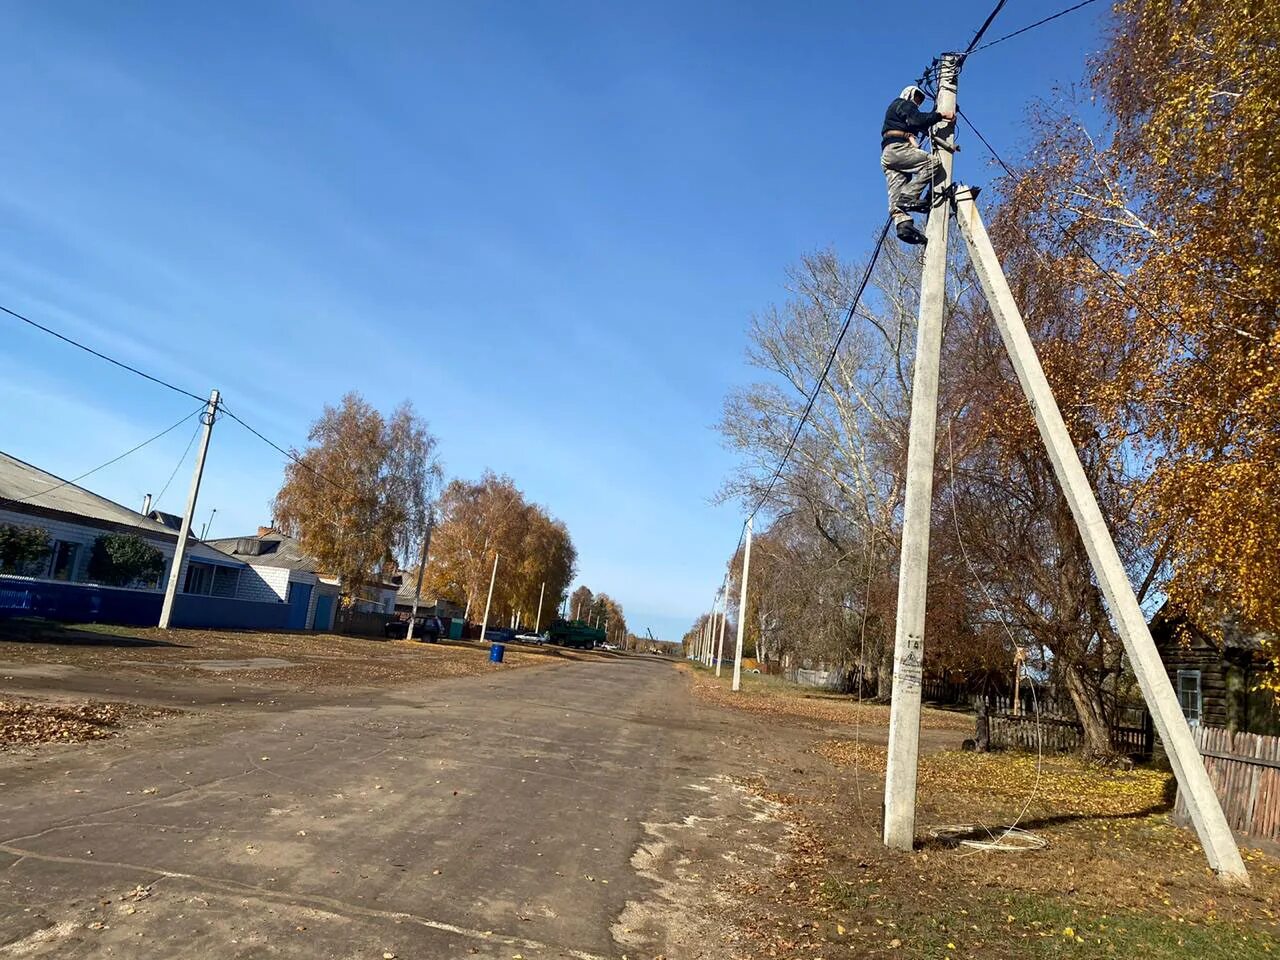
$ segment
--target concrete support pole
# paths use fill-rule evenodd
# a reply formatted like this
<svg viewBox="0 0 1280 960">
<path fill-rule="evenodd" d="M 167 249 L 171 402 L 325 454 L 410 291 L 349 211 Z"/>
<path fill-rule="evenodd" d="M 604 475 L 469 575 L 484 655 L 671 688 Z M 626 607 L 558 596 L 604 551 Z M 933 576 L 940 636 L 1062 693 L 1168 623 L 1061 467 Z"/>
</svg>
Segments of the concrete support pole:
<svg viewBox="0 0 1280 960">
<path fill-rule="evenodd" d="M 919 307 L 916 354 L 913 380 L 902 542 L 897 603 L 890 726 L 885 791 L 884 843 L 891 848 L 908 851 L 913 847 L 929 547 L 940 353 L 943 319 L 950 205 L 942 195 L 951 182 L 952 154 L 943 148 L 937 151 L 942 173 L 932 187 L 933 205 L 927 225 Z M 955 113 L 958 56 L 945 53 L 940 60 L 937 110 Z M 933 131 L 940 137 L 951 138 L 955 123 L 945 122 Z"/>
<path fill-rule="evenodd" d="M 1019 381 L 1034 414 L 1041 435 L 1146 702 L 1211 867 L 1225 882 L 1248 883 L 1247 872 L 1165 669 L 1151 637 L 1147 623 L 1057 405 L 970 190 L 957 189 L 957 218 L 978 276 Z"/>
<path fill-rule="evenodd" d="M 205 410 L 201 416 L 204 429 L 198 451 L 185 511 L 180 525 L 173 559 L 158 625 L 162 629 L 169 629 L 183 568 L 191 525 L 197 507 L 198 495 L 214 422 L 216 418 L 220 397 L 219 390 L 213 389 Z"/>
<path fill-rule="evenodd" d="M 741 684 L 741 665 L 744 642 L 748 594 L 749 565 L 753 534 L 753 518 L 749 518 L 746 528 L 740 599 L 738 609 L 738 618 L 733 675 L 731 689 L 736 692 L 740 690 Z"/>
<path fill-rule="evenodd" d="M 724 641 L 725 623 L 727 616 L 727 574 L 718 596 L 721 601 L 717 634 L 716 671 L 716 676 L 720 678 L 724 649 Z"/>
<path fill-rule="evenodd" d="M 484 614 L 482 622 L 481 643 L 486 639 L 487 623 L 491 605 L 499 559 L 499 555 L 495 552 L 495 556 Z"/>
<path fill-rule="evenodd" d="M 718 660 L 723 658 L 725 632 L 726 628 L 727 614 L 727 585 L 726 587 L 725 606 L 721 611 L 719 623 L 718 640 L 718 647 L 719 653 Z M 717 676 L 720 675 L 719 661 L 717 667 Z"/>
<path fill-rule="evenodd" d="M 431 538 L 434 525 L 434 513 L 428 519 L 424 537 L 410 618 L 406 635 L 406 640 L 413 640 L 416 621 L 426 565 L 428 560 Z"/>
<path fill-rule="evenodd" d="M 540 629 L 540 625 L 541 613 L 545 596 L 545 580 L 541 585 L 534 634 L 537 635 Z"/>
</svg>

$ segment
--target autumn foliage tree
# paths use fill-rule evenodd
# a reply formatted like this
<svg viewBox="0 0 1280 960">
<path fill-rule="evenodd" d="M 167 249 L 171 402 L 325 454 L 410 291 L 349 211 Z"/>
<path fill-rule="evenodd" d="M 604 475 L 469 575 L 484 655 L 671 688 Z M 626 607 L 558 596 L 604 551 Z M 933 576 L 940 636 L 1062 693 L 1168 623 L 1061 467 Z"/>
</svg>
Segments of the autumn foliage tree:
<svg viewBox="0 0 1280 960">
<path fill-rule="evenodd" d="M 337 407 L 328 406 L 311 427 L 307 449 L 292 452 L 296 459 L 286 466 L 284 482 L 272 505 L 275 526 L 300 540 L 303 550 L 318 561 L 322 570 L 339 577 L 348 595 L 357 594 L 362 584 L 403 563 L 420 540 L 441 473 L 436 453 L 437 441 L 407 401 L 386 417 L 355 393 L 347 393 Z"/>
<path fill-rule="evenodd" d="M 563 598 L 575 572 L 576 552 L 566 526 L 541 507 L 528 502 L 510 478 L 488 472 L 477 482 L 454 480 L 445 488 L 440 501 L 440 518 L 433 537 L 429 561 L 425 573 L 426 586 L 436 594 L 464 604 L 469 618 L 478 619 L 485 603 L 495 556 L 500 558 L 491 612 L 493 622 L 504 622 L 513 616 L 523 623 L 548 625 Z M 540 618 L 537 605 L 541 594 L 544 600 Z"/>
<path fill-rule="evenodd" d="M 1090 318 L 1072 347 L 1093 357 L 1110 355 L 1107 381 L 1091 392 L 1095 419 L 1104 430 L 1136 437 L 1138 473 L 1131 481 L 1132 507 L 1150 551 L 1162 560 L 1154 586 L 1212 635 L 1230 622 L 1275 636 L 1280 628 L 1280 579 L 1273 574 L 1280 541 L 1280 198 L 1270 186 L 1280 171 L 1269 92 L 1280 82 L 1280 6 L 1246 0 L 1125 0 L 1117 5 L 1110 43 L 1093 61 L 1092 88 L 1104 108 L 1103 123 L 1091 122 L 1069 101 L 1053 111 L 1036 111 L 1041 134 L 1021 176 L 1005 186 L 1010 208 L 1020 211 L 1003 238 L 1007 251 L 1031 245 L 1074 282 L 1081 314 Z"/>
</svg>

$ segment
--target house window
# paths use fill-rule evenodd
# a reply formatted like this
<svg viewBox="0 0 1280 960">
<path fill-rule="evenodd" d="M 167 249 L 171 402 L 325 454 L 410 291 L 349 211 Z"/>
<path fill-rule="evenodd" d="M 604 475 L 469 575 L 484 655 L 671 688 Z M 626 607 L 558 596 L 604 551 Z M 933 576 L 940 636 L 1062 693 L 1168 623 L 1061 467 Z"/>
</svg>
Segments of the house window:
<svg viewBox="0 0 1280 960">
<path fill-rule="evenodd" d="M 1182 711 L 1189 724 L 1197 724 L 1201 721 L 1202 707 L 1201 676 L 1200 670 L 1178 670 L 1177 675 L 1177 692 Z"/>
<path fill-rule="evenodd" d="M 188 564 L 183 591 L 190 594 L 209 595 L 212 588 L 214 572 L 215 568 L 211 565 L 192 561 Z"/>
<path fill-rule="evenodd" d="M 237 595 L 237 589 L 240 570 L 237 568 L 218 566 L 213 568 L 214 572 L 211 594 L 218 597 L 233 598 Z"/>
<path fill-rule="evenodd" d="M 49 574 L 51 579 L 68 581 L 73 580 L 81 544 L 73 542 L 61 541 L 55 541 L 51 551 Z"/>
</svg>

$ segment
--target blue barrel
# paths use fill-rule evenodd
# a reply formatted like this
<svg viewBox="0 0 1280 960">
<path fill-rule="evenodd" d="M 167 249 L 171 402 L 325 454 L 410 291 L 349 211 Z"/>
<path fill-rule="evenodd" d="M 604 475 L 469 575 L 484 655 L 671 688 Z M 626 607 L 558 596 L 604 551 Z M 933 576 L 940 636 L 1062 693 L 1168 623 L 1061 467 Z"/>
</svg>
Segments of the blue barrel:
<svg viewBox="0 0 1280 960">
<path fill-rule="evenodd" d="M 489 655 L 489 661 L 495 663 L 502 663 L 504 657 L 505 645 L 500 643 L 492 643 Z"/>
</svg>

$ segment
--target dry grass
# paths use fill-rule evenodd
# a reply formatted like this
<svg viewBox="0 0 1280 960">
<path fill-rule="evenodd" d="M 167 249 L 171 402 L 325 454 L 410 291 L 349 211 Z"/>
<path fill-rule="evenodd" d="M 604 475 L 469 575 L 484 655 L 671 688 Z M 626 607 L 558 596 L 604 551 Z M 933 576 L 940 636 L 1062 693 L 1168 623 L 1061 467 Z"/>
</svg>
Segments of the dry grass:
<svg viewBox="0 0 1280 960">
<path fill-rule="evenodd" d="M 140 628 L 97 625 L 65 626 L 38 621 L 11 621 L 0 625 L 0 662 L 44 665 L 59 664 L 96 672 L 145 675 L 189 681 L 222 677 L 240 683 L 287 684 L 295 692 L 328 687 L 390 686 L 422 680 L 466 676 L 499 669 L 511 669 L 555 662 L 573 656 L 558 649 L 508 649 L 502 666 L 487 662 L 487 646 L 467 643 L 430 644 L 402 641 L 386 641 L 329 634 Z M 262 657 L 286 661 L 290 665 L 212 672 L 201 662 L 254 660 Z"/>
<path fill-rule="evenodd" d="M 889 708 L 886 704 L 859 702 L 849 695 L 830 694 L 796 685 L 775 677 L 743 674 L 741 691 L 731 692 L 731 679 L 727 671 L 718 679 L 712 670 L 682 665 L 692 673 L 694 694 L 713 703 L 761 715 L 825 726 L 837 725 L 888 728 Z M 926 707 L 921 711 L 921 725 L 923 729 L 973 732 L 974 718 L 966 713 Z"/>
<path fill-rule="evenodd" d="M 1172 777 L 1164 770 L 1096 768 L 1072 757 L 1012 753 L 978 754 L 949 750 L 923 755 L 919 766 L 915 854 L 890 853 L 880 842 L 885 747 L 849 734 L 832 740 L 829 729 L 808 747 L 811 762 L 796 767 L 795 736 L 753 739 L 777 743 L 778 761 L 748 786 L 778 803 L 794 827 L 790 857 L 767 884 L 733 873 L 722 881 L 722 892 L 738 903 L 734 951 L 737 958 L 981 958 L 985 960 L 1122 957 L 1240 960 L 1280 956 L 1280 860 L 1255 850 L 1245 852 L 1253 883 L 1250 889 L 1227 888 L 1210 873 L 1194 833 L 1170 822 Z M 776 723 L 803 730 L 836 722 L 848 724 L 848 706 L 821 702 L 816 711 L 786 691 L 760 684 L 746 697 L 727 697 L 714 679 L 694 670 L 695 686 L 705 701 L 766 714 Z M 930 828 L 967 824 L 976 839 L 987 839 L 1015 820 L 1049 842 L 1036 852 L 989 852 L 958 845 L 954 836 L 931 836 Z M 858 715 L 866 726 L 877 716 L 865 707 Z"/>
</svg>

